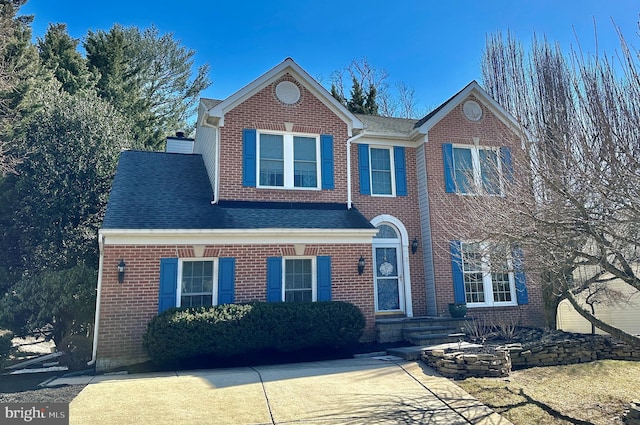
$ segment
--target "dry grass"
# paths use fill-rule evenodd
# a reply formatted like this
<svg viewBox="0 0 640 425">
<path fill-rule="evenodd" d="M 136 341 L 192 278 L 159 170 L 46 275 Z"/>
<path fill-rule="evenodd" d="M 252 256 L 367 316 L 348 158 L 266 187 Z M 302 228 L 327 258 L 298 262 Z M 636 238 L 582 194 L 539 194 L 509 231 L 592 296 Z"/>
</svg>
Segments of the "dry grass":
<svg viewBox="0 0 640 425">
<path fill-rule="evenodd" d="M 517 425 L 538 424 L 558 424 L 601 425 L 622 424 L 622 414 L 632 400 L 640 399 L 640 362 L 607 360 L 573 365 L 535 368 L 512 372 L 511 376 L 506 379 L 472 378 L 457 383 L 469 393 Z"/>
</svg>

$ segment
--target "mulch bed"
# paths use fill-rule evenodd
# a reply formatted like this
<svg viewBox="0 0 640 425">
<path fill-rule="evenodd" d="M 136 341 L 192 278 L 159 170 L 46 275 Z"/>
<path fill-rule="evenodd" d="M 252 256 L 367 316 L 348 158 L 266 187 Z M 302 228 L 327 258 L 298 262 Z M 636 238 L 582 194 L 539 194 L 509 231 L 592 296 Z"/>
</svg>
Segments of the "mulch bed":
<svg viewBox="0 0 640 425">
<path fill-rule="evenodd" d="M 74 399 L 85 386 L 83 385 L 67 385 L 56 387 L 40 387 L 39 384 L 46 381 L 64 374 L 66 372 L 47 372 L 43 373 L 35 373 L 12 375 L 4 375 L 0 376 L 0 402 L 69 402 Z"/>
</svg>

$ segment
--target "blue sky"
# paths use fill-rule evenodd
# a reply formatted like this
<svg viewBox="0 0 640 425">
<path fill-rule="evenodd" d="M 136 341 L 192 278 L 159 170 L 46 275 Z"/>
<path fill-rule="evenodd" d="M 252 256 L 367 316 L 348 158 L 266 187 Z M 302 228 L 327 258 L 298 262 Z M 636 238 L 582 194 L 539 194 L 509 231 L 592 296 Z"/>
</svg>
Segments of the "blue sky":
<svg viewBox="0 0 640 425">
<path fill-rule="evenodd" d="M 196 51 L 196 64 L 210 63 L 212 86 L 201 95 L 222 100 L 289 56 L 325 86 L 332 72 L 348 65 L 352 59 L 366 57 L 369 63 L 388 72 L 390 86 L 400 81 L 414 89 L 419 108 L 430 110 L 444 101 L 474 79 L 481 83 L 480 62 L 486 34 L 510 30 L 527 45 L 535 32 L 561 44 L 565 49 L 576 45 L 576 34 L 584 52 L 595 51 L 594 18 L 597 25 L 599 51 L 613 55 L 620 45 L 611 20 L 620 28 L 628 43 L 640 46 L 637 25 L 640 6 L 636 0 L 542 0 L 530 1 L 488 0 L 484 1 L 454 0 L 437 2 L 429 0 L 367 1 L 333 0 L 228 1 L 206 0 L 165 1 L 129 0 L 92 1 L 68 0 L 29 0 L 20 13 L 35 15 L 34 36 L 43 37 L 49 23 L 66 23 L 71 36 L 81 38 L 90 30 L 108 30 L 115 23 L 146 28 L 153 24 L 163 33 L 172 32 L 182 45 Z"/>
</svg>

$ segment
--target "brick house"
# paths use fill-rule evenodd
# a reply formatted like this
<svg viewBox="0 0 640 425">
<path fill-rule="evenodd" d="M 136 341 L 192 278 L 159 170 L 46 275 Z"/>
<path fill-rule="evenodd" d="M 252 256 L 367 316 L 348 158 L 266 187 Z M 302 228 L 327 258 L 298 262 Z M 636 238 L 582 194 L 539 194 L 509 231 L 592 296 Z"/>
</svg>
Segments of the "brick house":
<svg viewBox="0 0 640 425">
<path fill-rule="evenodd" d="M 466 300 L 472 315 L 515 317 L 523 324 L 538 325 L 542 322 L 541 294 L 526 285 L 523 273 L 511 270 L 492 283 L 492 272 L 479 279 L 452 259 L 457 252 L 470 253 L 472 245 L 455 240 L 432 219 L 434 211 L 446 212 L 464 190 L 462 168 L 478 168 L 487 154 L 500 156 L 506 174 L 511 150 L 520 147 L 512 118 L 474 82 L 421 120 L 353 115 L 291 59 L 287 59 L 225 100 L 201 99 L 195 139 L 171 138 L 167 153 L 126 151 L 121 154 L 102 228 L 99 232 L 100 262 L 93 360 L 99 370 L 146 360 L 141 342 L 148 320 L 168 307 L 209 305 L 248 301 L 301 301 L 344 300 L 359 306 L 368 321 L 363 340 L 375 340 L 375 321 L 382 317 L 448 316 L 447 303 Z M 124 263 L 124 275 L 117 267 Z"/>
</svg>

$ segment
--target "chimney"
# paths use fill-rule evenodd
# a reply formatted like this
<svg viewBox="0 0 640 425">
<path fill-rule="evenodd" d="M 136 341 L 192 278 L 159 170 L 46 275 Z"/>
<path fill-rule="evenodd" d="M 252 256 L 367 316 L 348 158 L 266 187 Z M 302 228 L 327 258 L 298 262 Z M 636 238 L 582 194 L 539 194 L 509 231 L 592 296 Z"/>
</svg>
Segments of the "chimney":
<svg viewBox="0 0 640 425">
<path fill-rule="evenodd" d="M 194 139 L 188 138 L 185 137 L 185 133 L 182 131 L 176 131 L 175 136 L 167 137 L 166 143 L 165 152 L 170 153 L 175 153 L 192 154 L 194 145 Z"/>
</svg>

